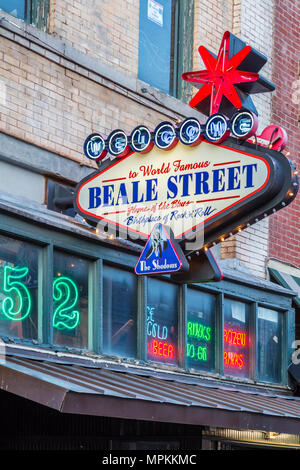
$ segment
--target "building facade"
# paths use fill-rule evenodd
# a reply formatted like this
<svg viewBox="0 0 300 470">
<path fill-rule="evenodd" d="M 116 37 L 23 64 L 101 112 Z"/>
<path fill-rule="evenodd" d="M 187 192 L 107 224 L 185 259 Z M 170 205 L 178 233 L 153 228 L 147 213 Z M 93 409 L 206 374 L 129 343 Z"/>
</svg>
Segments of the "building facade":
<svg viewBox="0 0 300 470">
<path fill-rule="evenodd" d="M 221 282 L 181 286 L 164 276 L 154 278 L 138 277 L 132 272 L 141 249 L 137 244 L 91 225 L 74 211 L 72 200 L 76 183 L 97 169 L 97 164 L 84 156 L 83 143 L 89 134 L 97 132 L 106 137 L 115 129 L 122 129 L 128 134 L 141 123 L 153 130 L 162 120 L 177 124 L 187 117 L 206 118 L 188 104 L 196 89 L 180 79 L 183 72 L 203 69 L 197 47 L 203 45 L 216 54 L 224 32 L 230 31 L 269 58 L 262 73 L 276 85 L 276 92 L 253 96 L 259 115 L 258 136 L 270 124 L 282 126 L 288 134 L 288 143 L 284 153 L 299 168 L 299 109 L 300 7 L 290 0 L 215 0 L 210 2 L 194 0 L 29 0 L 0 0 L 0 192 L 0 241 L 1 311 L 0 315 L 1 357 L 1 404 L 9 422 L 21 415 L 18 435 L 13 427 L 2 433 L 0 448 L 133 449 L 224 449 L 268 447 L 299 447 L 299 403 L 297 381 L 288 371 L 299 335 L 300 259 L 299 200 L 216 245 L 213 252 L 225 276 Z M 166 351 L 161 344 L 165 339 L 175 349 Z M 48 432 L 42 426 L 46 419 L 49 423 Z"/>
</svg>

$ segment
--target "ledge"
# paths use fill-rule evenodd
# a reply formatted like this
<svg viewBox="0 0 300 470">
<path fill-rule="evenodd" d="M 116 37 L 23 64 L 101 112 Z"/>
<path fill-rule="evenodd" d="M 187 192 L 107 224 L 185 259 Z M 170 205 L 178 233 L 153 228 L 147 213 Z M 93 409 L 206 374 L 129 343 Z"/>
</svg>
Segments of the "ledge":
<svg viewBox="0 0 300 470">
<path fill-rule="evenodd" d="M 75 161 L 62 156 L 50 151 L 7 134 L 0 132 L 0 160 L 40 174 L 62 179 L 76 184 L 82 179 L 95 171 L 97 168 L 86 165 L 83 165 Z"/>
</svg>

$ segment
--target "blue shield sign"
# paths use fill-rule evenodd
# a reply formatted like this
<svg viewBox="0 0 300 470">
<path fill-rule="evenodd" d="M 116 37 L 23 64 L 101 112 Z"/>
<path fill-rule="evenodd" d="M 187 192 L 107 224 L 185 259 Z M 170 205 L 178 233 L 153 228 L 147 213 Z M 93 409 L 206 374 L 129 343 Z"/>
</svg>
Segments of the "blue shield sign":
<svg viewBox="0 0 300 470">
<path fill-rule="evenodd" d="M 178 243 L 174 238 L 170 229 L 167 230 L 162 224 L 156 224 L 153 229 L 150 235 L 135 267 L 135 273 L 138 275 L 148 275 L 172 273 L 182 270 L 189 270 L 189 265 Z M 168 233 L 169 230 L 170 236 Z"/>
</svg>

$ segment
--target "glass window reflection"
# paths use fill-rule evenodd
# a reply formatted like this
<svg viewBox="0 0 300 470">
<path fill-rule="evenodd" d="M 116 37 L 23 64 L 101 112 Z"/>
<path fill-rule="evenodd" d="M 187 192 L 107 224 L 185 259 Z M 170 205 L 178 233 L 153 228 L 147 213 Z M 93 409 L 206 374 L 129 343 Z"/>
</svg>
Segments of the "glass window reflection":
<svg viewBox="0 0 300 470">
<path fill-rule="evenodd" d="M 281 354 L 282 342 L 281 338 L 282 334 L 282 315 L 277 311 L 270 309 L 259 307 L 258 310 L 258 369 L 259 379 L 262 381 L 281 383 L 281 367 L 282 363 Z"/>
<path fill-rule="evenodd" d="M 249 377 L 249 305 L 241 302 L 229 299 L 225 299 L 224 304 L 224 371 L 226 375 L 241 377 Z"/>
<path fill-rule="evenodd" d="M 38 337 L 38 261 L 39 249 L 31 244 L 4 236 L 0 236 L 0 334 L 3 336 L 15 337 L 21 339 L 31 339 L 36 340 Z"/>
<path fill-rule="evenodd" d="M 147 354 L 148 360 L 168 364 L 178 364 L 178 299 L 177 286 L 154 278 L 148 278 L 148 297 L 146 331 L 147 333 Z"/>
<path fill-rule="evenodd" d="M 201 292 L 195 289 L 188 289 L 187 294 L 187 363 L 189 368 L 211 371 L 214 369 L 215 330 L 215 297 L 210 294 Z"/>
<path fill-rule="evenodd" d="M 137 351 L 136 328 L 137 320 L 137 281 L 136 277 L 133 273 L 114 267 L 108 266 L 104 266 L 103 275 L 103 353 L 126 357 L 136 357 Z"/>
<path fill-rule="evenodd" d="M 88 348 L 88 292 L 89 262 L 81 258 L 55 250 L 53 262 L 54 263 L 53 284 L 53 317 L 52 321 L 53 329 L 53 340 L 54 344 L 63 346 L 79 348 Z"/>
</svg>

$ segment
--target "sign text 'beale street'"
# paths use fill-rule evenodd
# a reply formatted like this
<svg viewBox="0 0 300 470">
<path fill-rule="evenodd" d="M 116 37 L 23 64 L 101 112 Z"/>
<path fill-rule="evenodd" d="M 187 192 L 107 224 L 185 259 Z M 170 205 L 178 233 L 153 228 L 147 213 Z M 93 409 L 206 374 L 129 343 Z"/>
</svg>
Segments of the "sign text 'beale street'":
<svg viewBox="0 0 300 470">
<path fill-rule="evenodd" d="M 260 191 L 268 182 L 270 171 L 268 161 L 259 156 L 224 146 L 216 146 L 203 141 L 199 147 L 186 147 L 180 143 L 166 154 L 159 149 L 153 148 L 151 152 L 142 157 L 136 152 L 119 160 L 88 178 L 86 178 L 77 192 L 77 205 L 81 213 L 97 220 L 101 219 L 148 237 L 156 223 L 161 223 L 171 227 L 176 238 L 181 238 L 184 234 Z"/>
</svg>

